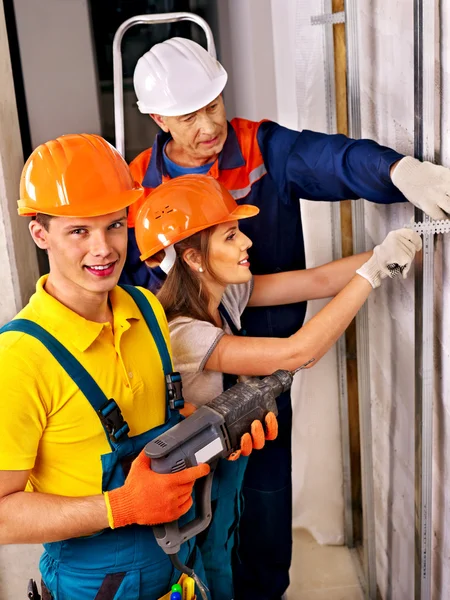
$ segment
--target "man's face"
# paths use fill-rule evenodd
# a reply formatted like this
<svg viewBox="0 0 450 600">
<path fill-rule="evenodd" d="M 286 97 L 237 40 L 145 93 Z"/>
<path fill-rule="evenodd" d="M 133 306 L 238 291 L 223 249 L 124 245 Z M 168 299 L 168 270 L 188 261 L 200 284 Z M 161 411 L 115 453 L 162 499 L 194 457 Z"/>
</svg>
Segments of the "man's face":
<svg viewBox="0 0 450 600">
<path fill-rule="evenodd" d="M 30 232 L 37 245 L 48 252 L 52 282 L 61 292 L 82 294 L 83 292 L 104 294 L 113 289 L 117 283 L 125 261 L 127 246 L 127 219 L 126 208 L 114 213 L 102 216 L 81 218 L 67 217 L 56 217 L 51 219 L 47 230 L 37 221 L 30 222 Z"/>
<path fill-rule="evenodd" d="M 227 135 L 227 124 L 224 104 L 221 95 L 205 107 L 193 113 L 176 117 L 163 117 L 156 115 L 152 115 L 159 126 L 165 131 L 171 133 L 177 153 L 181 152 L 194 162 L 205 164 L 214 160 L 223 148 Z"/>
</svg>

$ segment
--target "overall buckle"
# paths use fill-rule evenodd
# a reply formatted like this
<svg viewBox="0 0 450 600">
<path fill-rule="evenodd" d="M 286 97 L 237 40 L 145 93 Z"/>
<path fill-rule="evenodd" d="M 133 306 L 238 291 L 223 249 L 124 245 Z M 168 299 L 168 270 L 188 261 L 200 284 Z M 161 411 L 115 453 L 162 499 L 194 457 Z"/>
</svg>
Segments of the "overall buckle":
<svg viewBox="0 0 450 600">
<path fill-rule="evenodd" d="M 115 400 L 110 399 L 99 409 L 98 413 L 99 417 L 111 440 L 116 443 L 125 435 L 126 436 L 130 430 L 128 424 L 124 419 L 120 409 Z"/>
<path fill-rule="evenodd" d="M 166 389 L 167 389 L 169 405 L 172 410 L 178 410 L 184 408 L 184 400 L 182 390 L 182 381 L 181 376 L 179 372 L 173 372 L 166 375 Z"/>
</svg>

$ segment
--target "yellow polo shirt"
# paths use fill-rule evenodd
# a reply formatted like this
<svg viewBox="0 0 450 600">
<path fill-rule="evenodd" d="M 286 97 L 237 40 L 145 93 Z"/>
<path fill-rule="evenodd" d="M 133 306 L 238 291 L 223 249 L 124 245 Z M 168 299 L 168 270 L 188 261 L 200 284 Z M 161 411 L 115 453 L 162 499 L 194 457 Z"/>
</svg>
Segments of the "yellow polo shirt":
<svg viewBox="0 0 450 600">
<path fill-rule="evenodd" d="M 7 332 L 0 335 L 0 470 L 31 470 L 27 489 L 47 493 L 72 496 L 101 494 L 102 469 L 100 456 L 110 452 L 110 446 L 98 416 L 84 395 L 42 343 L 31 336 L 17 332 Z M 45 292 L 46 275 L 38 281 L 35 293 L 28 304 L 16 317 L 36 321 L 60 341 L 88 371 L 108 398 L 114 398 L 130 428 L 130 436 L 134 436 L 164 423 L 166 407 L 164 375 L 157 347 L 138 308 L 131 297 L 118 286 L 110 293 L 114 327 L 107 323 L 97 323 L 84 319 Z M 161 305 L 149 291 L 142 289 L 152 306 L 168 346 L 169 336 L 167 322 Z"/>
</svg>

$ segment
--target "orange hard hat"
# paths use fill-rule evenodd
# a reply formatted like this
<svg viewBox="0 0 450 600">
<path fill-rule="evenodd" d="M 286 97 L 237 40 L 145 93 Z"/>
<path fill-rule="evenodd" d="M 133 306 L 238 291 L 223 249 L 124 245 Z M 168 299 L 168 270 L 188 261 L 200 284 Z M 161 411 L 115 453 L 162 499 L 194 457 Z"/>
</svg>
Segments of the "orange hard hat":
<svg viewBox="0 0 450 600">
<path fill-rule="evenodd" d="M 143 188 L 133 179 L 126 162 L 117 150 L 100 136 L 91 134 L 72 134 L 62 136 L 38 146 L 29 157 L 23 169 L 20 184 L 20 199 L 18 203 L 18 214 L 25 216 L 35 216 L 38 212 L 54 216 L 79 217 L 91 217 L 112 213 L 131 205 L 143 195 Z"/>
<path fill-rule="evenodd" d="M 225 187 L 211 176 L 193 174 L 178 177 L 160 185 L 149 195 L 137 214 L 136 218 L 135 229 L 136 240 L 141 253 L 140 260 L 145 260 L 166 247 L 176 243 L 200 231 L 221 223 L 252 217 L 259 213 L 259 209 L 251 205 L 238 205 Z"/>
</svg>

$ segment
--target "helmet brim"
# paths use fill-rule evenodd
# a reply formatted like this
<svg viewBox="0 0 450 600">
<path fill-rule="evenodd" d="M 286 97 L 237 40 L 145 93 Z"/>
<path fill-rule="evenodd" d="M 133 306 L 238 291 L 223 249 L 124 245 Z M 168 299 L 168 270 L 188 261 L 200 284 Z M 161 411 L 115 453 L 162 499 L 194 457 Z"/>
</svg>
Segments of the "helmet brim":
<svg viewBox="0 0 450 600">
<path fill-rule="evenodd" d="M 137 104 L 139 111 L 144 114 L 158 114 L 167 117 L 177 117 L 189 114 L 197 111 L 205 107 L 221 94 L 227 82 L 228 75 L 225 71 L 221 76 L 216 78 L 207 91 L 200 89 L 181 106 L 178 104 L 172 107 L 163 108 L 159 107 L 153 107 L 138 101 Z"/>
<path fill-rule="evenodd" d="M 108 206 L 107 213 L 105 210 L 105 198 L 93 199 L 86 203 L 83 211 L 77 211 L 77 214 L 74 214 L 73 209 L 70 205 L 64 205 L 51 208 L 45 209 L 45 214 L 56 217 L 66 217 L 81 218 L 101 216 L 107 214 L 111 214 L 129 206 L 140 199 L 144 192 L 143 188 L 140 186 L 135 189 L 127 191 L 113 198 Z M 21 216 L 35 217 L 38 212 L 29 205 L 29 201 L 25 200 L 18 200 L 18 214 Z"/>
<path fill-rule="evenodd" d="M 238 220 L 249 218 L 257 215 L 261 211 L 258 207 L 251 205 L 247 205 L 239 205 L 230 215 L 229 221 Z"/>
</svg>

